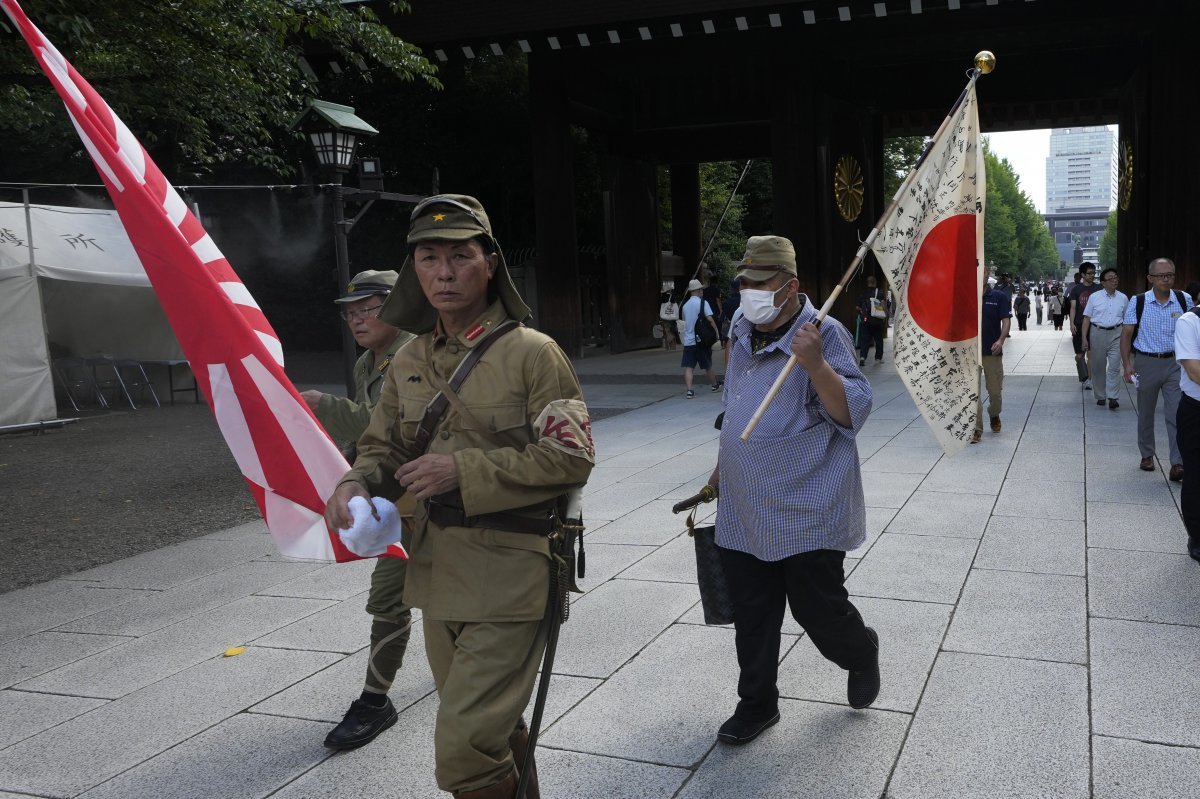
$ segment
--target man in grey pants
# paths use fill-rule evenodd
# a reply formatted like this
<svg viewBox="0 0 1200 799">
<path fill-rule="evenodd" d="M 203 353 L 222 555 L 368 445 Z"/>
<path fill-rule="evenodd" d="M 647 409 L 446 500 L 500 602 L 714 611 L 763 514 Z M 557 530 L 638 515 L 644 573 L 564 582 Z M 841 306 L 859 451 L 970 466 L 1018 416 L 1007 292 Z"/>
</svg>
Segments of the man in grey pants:
<svg viewBox="0 0 1200 799">
<path fill-rule="evenodd" d="M 1111 267 L 1103 270 L 1100 281 L 1103 290 L 1091 294 L 1084 310 L 1082 334 L 1082 347 L 1089 358 L 1089 370 L 1093 378 L 1093 387 L 1096 404 L 1100 406 L 1107 404 L 1110 409 L 1115 410 L 1119 407 L 1119 396 L 1121 362 L 1119 358 L 1122 324 L 1128 300 L 1125 294 L 1117 290 L 1118 280 L 1117 270 Z"/>
<path fill-rule="evenodd" d="M 1152 288 L 1144 294 L 1141 303 L 1136 295 L 1129 301 L 1124 315 L 1121 339 L 1121 354 L 1125 381 L 1131 384 L 1136 376 L 1138 411 L 1138 443 L 1141 456 L 1140 469 L 1153 472 L 1155 455 L 1154 416 L 1159 392 L 1163 395 L 1164 414 L 1171 459 L 1169 478 L 1177 482 L 1183 480 L 1184 470 L 1177 440 L 1176 418 L 1180 395 L 1180 369 L 1174 358 L 1174 337 L 1176 321 L 1193 305 L 1191 300 L 1184 292 L 1174 291 L 1175 265 L 1169 258 L 1158 258 L 1150 262 L 1147 278 Z"/>
</svg>

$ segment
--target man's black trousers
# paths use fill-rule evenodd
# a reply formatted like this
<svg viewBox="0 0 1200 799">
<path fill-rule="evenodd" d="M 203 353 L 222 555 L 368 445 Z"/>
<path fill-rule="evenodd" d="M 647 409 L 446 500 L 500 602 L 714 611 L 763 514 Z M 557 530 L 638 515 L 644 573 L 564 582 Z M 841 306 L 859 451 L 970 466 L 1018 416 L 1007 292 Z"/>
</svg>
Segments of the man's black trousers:
<svg viewBox="0 0 1200 799">
<path fill-rule="evenodd" d="M 1189 535 L 1189 551 L 1195 552 L 1200 549 L 1200 402 L 1181 392 L 1177 413 L 1177 441 L 1184 471 L 1181 494 L 1181 511 L 1184 523 Z"/>
<path fill-rule="evenodd" d="M 862 321 L 859 327 L 859 342 L 860 358 L 865 360 L 873 343 L 875 349 L 875 360 L 883 360 L 883 339 L 885 328 L 884 320 L 872 319 Z"/>
<path fill-rule="evenodd" d="M 873 662 L 876 649 L 856 608 L 851 604 L 843 584 L 844 551 L 819 550 L 797 554 L 779 561 L 769 562 L 739 551 L 721 548 L 720 553 L 734 608 L 736 649 L 740 670 L 738 691 L 740 699 L 735 715 L 747 721 L 759 721 L 772 717 L 778 710 L 777 674 L 784 606 L 790 606 L 793 616 L 823 656 L 845 670 L 865 668 Z"/>
</svg>

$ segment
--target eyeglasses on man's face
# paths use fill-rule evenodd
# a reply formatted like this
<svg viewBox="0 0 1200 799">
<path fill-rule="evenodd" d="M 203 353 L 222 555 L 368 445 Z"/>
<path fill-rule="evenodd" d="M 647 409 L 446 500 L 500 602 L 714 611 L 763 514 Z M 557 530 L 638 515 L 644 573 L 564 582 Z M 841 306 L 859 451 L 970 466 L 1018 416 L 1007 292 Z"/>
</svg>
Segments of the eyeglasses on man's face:
<svg viewBox="0 0 1200 799">
<path fill-rule="evenodd" d="M 1169 272 L 1167 273 L 1150 273 L 1150 278 L 1163 279 L 1172 279 L 1176 276 L 1174 272 Z"/>
<path fill-rule="evenodd" d="M 374 318 L 383 306 L 381 304 L 372 307 L 354 310 L 343 311 L 339 314 L 344 321 L 353 321 L 359 319 L 370 318 Z"/>
</svg>

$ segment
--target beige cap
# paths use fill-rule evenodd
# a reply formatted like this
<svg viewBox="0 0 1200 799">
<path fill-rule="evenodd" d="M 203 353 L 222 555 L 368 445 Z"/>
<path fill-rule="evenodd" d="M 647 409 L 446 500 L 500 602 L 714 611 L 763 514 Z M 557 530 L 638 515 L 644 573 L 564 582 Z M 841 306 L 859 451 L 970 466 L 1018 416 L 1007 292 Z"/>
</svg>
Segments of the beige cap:
<svg viewBox="0 0 1200 799">
<path fill-rule="evenodd" d="M 768 235 L 766 236 L 753 236 L 748 239 L 745 253 L 740 263 L 735 279 L 743 278 L 754 281 L 766 281 L 781 271 L 797 275 L 795 251 L 792 242 L 785 237 Z"/>
</svg>

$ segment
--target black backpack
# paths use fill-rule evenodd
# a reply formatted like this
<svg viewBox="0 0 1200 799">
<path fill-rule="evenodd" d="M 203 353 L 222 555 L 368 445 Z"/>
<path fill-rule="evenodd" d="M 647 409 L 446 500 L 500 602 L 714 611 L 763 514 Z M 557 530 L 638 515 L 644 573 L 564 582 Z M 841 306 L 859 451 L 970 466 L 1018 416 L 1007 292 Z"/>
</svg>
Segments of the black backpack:
<svg viewBox="0 0 1200 799">
<path fill-rule="evenodd" d="M 716 342 L 718 338 L 717 332 L 714 328 L 713 324 L 709 323 L 708 319 L 703 313 L 704 306 L 702 301 L 700 312 L 694 324 L 693 330 L 696 340 L 696 345 L 701 348 L 710 349 Z"/>
</svg>

